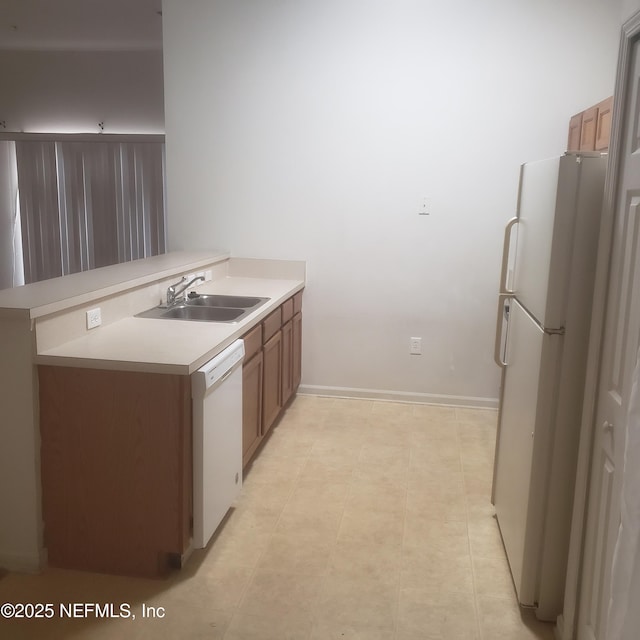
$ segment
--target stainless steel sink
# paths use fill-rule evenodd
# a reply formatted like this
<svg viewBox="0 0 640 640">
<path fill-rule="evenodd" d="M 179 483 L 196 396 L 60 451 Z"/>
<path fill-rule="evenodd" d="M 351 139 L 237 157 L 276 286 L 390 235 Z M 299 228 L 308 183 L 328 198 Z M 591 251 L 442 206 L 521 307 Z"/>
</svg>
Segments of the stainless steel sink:
<svg viewBox="0 0 640 640">
<path fill-rule="evenodd" d="M 136 317 L 161 319 L 171 319 L 210 322 L 237 322 L 244 316 L 252 312 L 271 298 L 203 294 L 189 298 L 180 303 L 169 307 L 159 306 L 137 314 Z"/>
<path fill-rule="evenodd" d="M 194 306 L 178 305 L 165 310 L 161 317 L 167 319 L 173 319 L 222 322 L 231 322 L 236 320 L 247 312 L 243 309 L 219 307 L 210 307 Z"/>
<path fill-rule="evenodd" d="M 223 307 L 232 308 L 252 309 L 258 307 L 270 298 L 228 295 L 210 294 L 197 294 L 192 297 L 187 297 L 185 304 L 189 306 Z"/>
</svg>

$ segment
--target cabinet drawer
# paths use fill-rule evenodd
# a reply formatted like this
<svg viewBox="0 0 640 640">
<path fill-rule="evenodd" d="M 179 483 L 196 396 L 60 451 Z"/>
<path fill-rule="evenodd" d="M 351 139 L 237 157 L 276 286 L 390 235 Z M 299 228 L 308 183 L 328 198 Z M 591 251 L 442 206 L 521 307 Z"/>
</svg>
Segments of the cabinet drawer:
<svg viewBox="0 0 640 640">
<path fill-rule="evenodd" d="M 282 308 L 280 307 L 265 318 L 262 324 L 263 329 L 262 336 L 263 344 L 267 342 L 280 328 L 282 324 Z"/>
<path fill-rule="evenodd" d="M 282 311 L 282 324 L 284 324 L 290 320 L 293 316 L 294 312 L 294 307 L 293 298 L 290 298 L 283 303 L 281 307 Z"/>
<path fill-rule="evenodd" d="M 294 307 L 293 310 L 294 314 L 296 314 L 302 311 L 302 299 L 303 291 L 301 290 L 293 296 L 293 303 Z"/>
<path fill-rule="evenodd" d="M 245 335 L 243 337 L 245 349 L 245 363 L 249 361 L 262 347 L 262 329 L 261 325 L 257 325 Z"/>
</svg>

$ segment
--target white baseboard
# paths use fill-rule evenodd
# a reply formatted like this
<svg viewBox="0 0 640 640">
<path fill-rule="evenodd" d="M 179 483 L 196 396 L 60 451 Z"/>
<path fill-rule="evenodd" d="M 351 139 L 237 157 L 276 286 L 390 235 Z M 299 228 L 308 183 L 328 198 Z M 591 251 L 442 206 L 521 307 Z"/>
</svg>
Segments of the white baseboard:
<svg viewBox="0 0 640 640">
<path fill-rule="evenodd" d="M 334 387 L 315 385 L 302 385 L 298 389 L 298 394 L 360 399 L 371 399 L 409 403 L 428 404 L 466 408 L 475 408 L 498 409 L 498 398 L 490 398 L 444 395 L 421 393 L 339 387 Z"/>
</svg>

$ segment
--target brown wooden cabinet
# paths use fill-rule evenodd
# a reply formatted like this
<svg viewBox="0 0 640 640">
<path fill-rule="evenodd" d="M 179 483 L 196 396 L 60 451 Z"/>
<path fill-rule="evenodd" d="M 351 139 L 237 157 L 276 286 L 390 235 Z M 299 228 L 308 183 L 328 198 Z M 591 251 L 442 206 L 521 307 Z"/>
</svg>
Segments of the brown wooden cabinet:
<svg viewBox="0 0 640 640">
<path fill-rule="evenodd" d="M 610 97 L 597 105 L 598 111 L 596 128 L 595 149 L 597 151 L 604 151 L 608 149 L 610 140 L 611 126 L 613 111 L 613 97 Z"/>
<path fill-rule="evenodd" d="M 302 355 L 302 290 L 292 297 L 293 303 L 292 334 L 292 349 L 291 358 L 292 380 L 292 396 L 297 389 L 301 381 Z"/>
<path fill-rule="evenodd" d="M 282 356 L 281 379 L 281 403 L 284 407 L 290 399 L 293 393 L 293 364 L 292 360 L 293 354 L 293 326 L 292 322 L 293 314 L 293 298 L 291 298 L 282 305 Z"/>
<path fill-rule="evenodd" d="M 296 391 L 301 381 L 302 347 L 302 314 L 299 312 L 294 315 L 292 322 L 292 363 L 292 394 Z"/>
<path fill-rule="evenodd" d="M 262 344 L 262 325 L 260 324 L 243 336 L 245 347 L 245 358 L 243 366 L 243 467 L 249 461 L 259 445 L 262 437 L 263 379 L 264 374 Z"/>
<path fill-rule="evenodd" d="M 47 366 L 38 366 L 41 443 L 41 462 L 44 540 L 51 566 L 133 576 L 159 576 L 172 567 L 180 566 L 189 550 L 192 535 L 193 495 L 191 377 L 178 375 Z M 246 354 L 243 369 L 243 466 L 248 463 L 298 387 L 301 369 L 301 306 L 302 292 L 298 292 L 243 336 Z"/>
<path fill-rule="evenodd" d="M 191 539 L 192 500 L 192 442 L 190 377 L 186 376 L 45 366 L 38 366 L 41 437 L 41 459 L 44 541 L 50 566 L 135 576 L 156 576 L 181 563 Z"/>
<path fill-rule="evenodd" d="M 286 301 L 277 309 L 264 319 L 262 323 L 244 336 L 246 353 L 243 371 L 247 381 L 243 390 L 243 403 L 245 413 L 243 417 L 243 465 L 246 466 L 295 393 L 301 378 L 302 290 Z M 262 340 L 260 352 L 256 344 L 256 330 L 261 330 Z M 253 370 L 258 366 L 254 361 L 259 352 L 261 356 L 260 374 Z M 257 388 L 259 376 L 262 382 L 261 394 Z M 258 430 L 258 422 L 261 418 L 261 426 Z"/>
<path fill-rule="evenodd" d="M 567 148 L 568 151 L 575 151 L 580 149 L 580 144 L 582 129 L 583 112 L 574 115 L 570 120 L 569 127 L 569 132 Z"/>
<path fill-rule="evenodd" d="M 598 107 L 594 106 L 584 111 L 582 117 L 581 131 L 578 151 L 595 151 L 596 129 L 598 118 Z"/>
<path fill-rule="evenodd" d="M 613 102 L 613 97 L 610 97 L 580 113 L 576 114 L 570 118 L 567 151 L 595 151 L 604 152 L 609 148 Z"/>
<path fill-rule="evenodd" d="M 243 466 L 248 462 L 259 445 L 262 437 L 262 399 L 263 377 L 263 354 L 261 350 L 243 365 Z"/>
<path fill-rule="evenodd" d="M 263 394 L 263 408 L 262 435 L 265 436 L 279 415 L 282 408 L 281 383 L 282 361 L 282 333 L 279 329 L 264 345 L 263 349 L 264 365 Z"/>
<path fill-rule="evenodd" d="M 266 435 L 278 416 L 282 407 L 281 375 L 282 367 L 282 309 L 284 305 L 282 305 L 266 317 L 262 324 L 263 355 L 264 361 L 263 396 L 262 427 L 262 436 Z"/>
<path fill-rule="evenodd" d="M 293 393 L 293 321 L 289 320 L 282 328 L 282 357 L 281 380 L 281 403 L 285 407 Z"/>
</svg>

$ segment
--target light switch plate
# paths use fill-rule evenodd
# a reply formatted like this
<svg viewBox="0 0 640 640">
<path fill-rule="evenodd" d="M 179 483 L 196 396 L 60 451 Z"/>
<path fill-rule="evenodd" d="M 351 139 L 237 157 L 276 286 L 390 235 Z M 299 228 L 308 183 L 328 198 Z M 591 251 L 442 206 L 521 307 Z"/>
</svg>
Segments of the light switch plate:
<svg viewBox="0 0 640 640">
<path fill-rule="evenodd" d="M 424 196 L 421 201 L 419 209 L 419 215 L 427 216 L 431 214 L 432 205 L 431 198 L 427 196 Z"/>
</svg>

